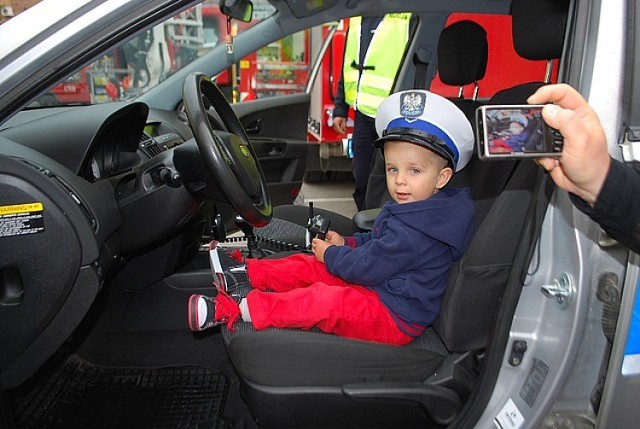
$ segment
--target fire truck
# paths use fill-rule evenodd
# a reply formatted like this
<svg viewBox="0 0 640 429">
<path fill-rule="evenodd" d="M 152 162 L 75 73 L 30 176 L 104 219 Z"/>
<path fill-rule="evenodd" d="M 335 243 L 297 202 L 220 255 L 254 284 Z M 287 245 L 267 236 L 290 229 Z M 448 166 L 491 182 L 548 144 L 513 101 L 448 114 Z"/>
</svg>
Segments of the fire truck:
<svg viewBox="0 0 640 429">
<path fill-rule="evenodd" d="M 105 72 L 90 66 L 71 76 L 62 83 L 52 88 L 50 92 L 44 95 L 37 100 L 36 105 L 43 106 L 51 106 L 77 104 L 92 104 L 110 101 L 118 99 L 117 92 L 118 91 L 116 83 L 109 79 L 109 75 Z"/>
<path fill-rule="evenodd" d="M 333 116 L 334 100 L 342 72 L 344 49 L 348 27 L 348 20 L 343 20 L 339 23 L 324 26 L 315 32 L 320 32 L 323 40 L 330 39 L 331 41 L 323 57 L 320 69 L 320 75 L 311 91 L 311 103 L 308 124 L 308 140 L 317 144 L 317 156 L 315 150 L 311 151 L 308 162 L 306 177 L 308 181 L 327 179 L 332 180 L 343 180 L 351 176 L 351 161 L 353 154 L 351 147 L 351 135 L 353 131 L 353 125 L 354 111 L 350 109 L 348 115 L 346 136 L 337 133 L 333 128 Z"/>
<path fill-rule="evenodd" d="M 78 104 L 94 104 L 131 98 L 143 92 L 145 88 L 153 86 L 198 57 L 199 50 L 212 48 L 224 35 L 226 18 L 222 15 L 216 2 L 211 1 L 193 7 L 178 15 L 161 26 L 154 27 L 129 41 L 121 48 L 91 64 L 53 88 L 36 102 L 41 106 L 48 106 Z M 231 82 L 228 72 L 224 72 L 217 77 L 218 84 L 225 88 L 230 86 Z"/>
</svg>

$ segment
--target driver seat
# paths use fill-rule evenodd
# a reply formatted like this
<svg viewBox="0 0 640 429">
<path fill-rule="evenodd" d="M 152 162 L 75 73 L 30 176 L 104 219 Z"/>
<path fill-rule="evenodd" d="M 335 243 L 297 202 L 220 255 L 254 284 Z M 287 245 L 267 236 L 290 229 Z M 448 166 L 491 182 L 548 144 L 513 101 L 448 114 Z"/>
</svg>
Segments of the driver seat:
<svg viewBox="0 0 640 429">
<path fill-rule="evenodd" d="M 222 337 L 231 361 L 241 381 L 241 391 L 253 417 L 264 427 L 290 427 L 294 421 L 297 427 L 365 428 L 378 427 L 413 427 L 419 424 L 439 426 L 451 423 L 471 393 L 478 377 L 478 365 L 487 343 L 499 302 L 512 270 L 514 256 L 528 233 L 526 220 L 530 218 L 535 185 L 544 174 L 531 160 L 518 164 L 502 193 L 494 198 L 473 200 L 477 210 L 483 210 L 488 203 L 491 207 L 477 229 L 465 256 L 454 264 L 450 271 L 440 314 L 437 323 L 409 345 L 400 347 L 347 339 L 317 331 L 273 328 L 259 331 L 254 330 L 249 322 L 236 322 L 232 331 L 222 326 Z"/>
<path fill-rule="evenodd" d="M 544 211 L 545 173 L 532 161 L 517 162 L 500 193 L 488 194 L 485 186 L 469 176 L 477 217 L 476 230 L 466 253 L 450 270 L 438 320 L 423 335 L 407 346 L 399 347 L 347 339 L 315 331 L 272 329 L 257 331 L 248 323 L 235 323 L 233 332 L 222 326 L 222 337 L 230 359 L 240 379 L 240 389 L 253 417 L 263 427 L 328 427 L 335 428 L 408 427 L 443 427 L 454 420 L 476 386 L 482 361 L 502 295 L 508 284 L 520 285 L 526 262 L 514 266 L 515 255 L 531 247 L 543 217 L 533 215 Z M 556 23 L 543 37 L 531 38 L 528 43 L 550 47 L 563 36 L 567 10 L 546 21 Z M 468 172 L 497 173 L 504 169 L 495 163 L 481 163 L 474 157 L 477 169 Z"/>
</svg>

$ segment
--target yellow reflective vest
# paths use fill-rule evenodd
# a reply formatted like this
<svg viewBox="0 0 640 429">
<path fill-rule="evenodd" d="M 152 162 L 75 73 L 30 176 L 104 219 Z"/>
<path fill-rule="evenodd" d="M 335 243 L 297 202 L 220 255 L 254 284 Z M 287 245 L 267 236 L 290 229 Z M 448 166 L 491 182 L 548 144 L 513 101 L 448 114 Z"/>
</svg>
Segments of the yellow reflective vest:
<svg viewBox="0 0 640 429">
<path fill-rule="evenodd" d="M 368 116 L 374 117 L 379 105 L 390 93 L 397 73 L 402 60 L 409 37 L 410 13 L 392 13 L 386 15 L 378 26 L 365 55 L 364 64 L 358 65 L 359 58 L 361 26 L 361 17 L 351 17 L 346 42 L 343 69 L 343 80 L 346 103 Z M 363 69 L 361 74 L 359 68 Z"/>
</svg>

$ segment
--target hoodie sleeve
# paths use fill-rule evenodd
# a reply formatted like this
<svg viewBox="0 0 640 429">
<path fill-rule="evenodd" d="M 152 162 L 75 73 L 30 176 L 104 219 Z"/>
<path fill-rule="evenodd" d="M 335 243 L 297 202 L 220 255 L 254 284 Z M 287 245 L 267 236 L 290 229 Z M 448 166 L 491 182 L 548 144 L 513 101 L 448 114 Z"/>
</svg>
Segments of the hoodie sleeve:
<svg viewBox="0 0 640 429">
<path fill-rule="evenodd" d="M 371 240 L 372 233 L 371 232 L 368 232 L 364 233 L 356 233 L 352 236 L 355 242 L 355 246 L 352 247 L 358 247 Z"/>
<path fill-rule="evenodd" d="M 407 238 L 408 231 L 399 225 L 389 224 L 386 228 L 385 232 L 379 239 L 369 240 L 368 244 L 352 248 L 345 246 L 332 246 L 327 249 L 325 255 L 325 262 L 327 270 L 332 274 L 338 276 L 348 282 L 365 286 L 372 286 L 384 281 L 394 275 L 412 268 L 416 265 L 416 255 L 425 250 L 416 248 L 416 241 Z"/>
</svg>

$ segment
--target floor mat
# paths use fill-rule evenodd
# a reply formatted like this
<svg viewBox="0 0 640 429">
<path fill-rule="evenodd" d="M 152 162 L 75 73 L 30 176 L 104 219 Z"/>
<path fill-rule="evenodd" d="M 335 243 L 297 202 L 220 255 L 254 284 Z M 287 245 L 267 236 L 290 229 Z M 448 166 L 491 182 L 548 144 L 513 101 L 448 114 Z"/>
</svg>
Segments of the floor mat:
<svg viewBox="0 0 640 429">
<path fill-rule="evenodd" d="M 112 368 L 96 366 L 81 359 L 74 354 L 49 363 L 43 370 L 13 393 L 14 415 L 18 427 L 25 428 L 176 428 L 221 428 L 227 426 L 221 417 L 228 388 L 227 379 L 215 370 L 194 366 L 155 368 Z"/>
</svg>

